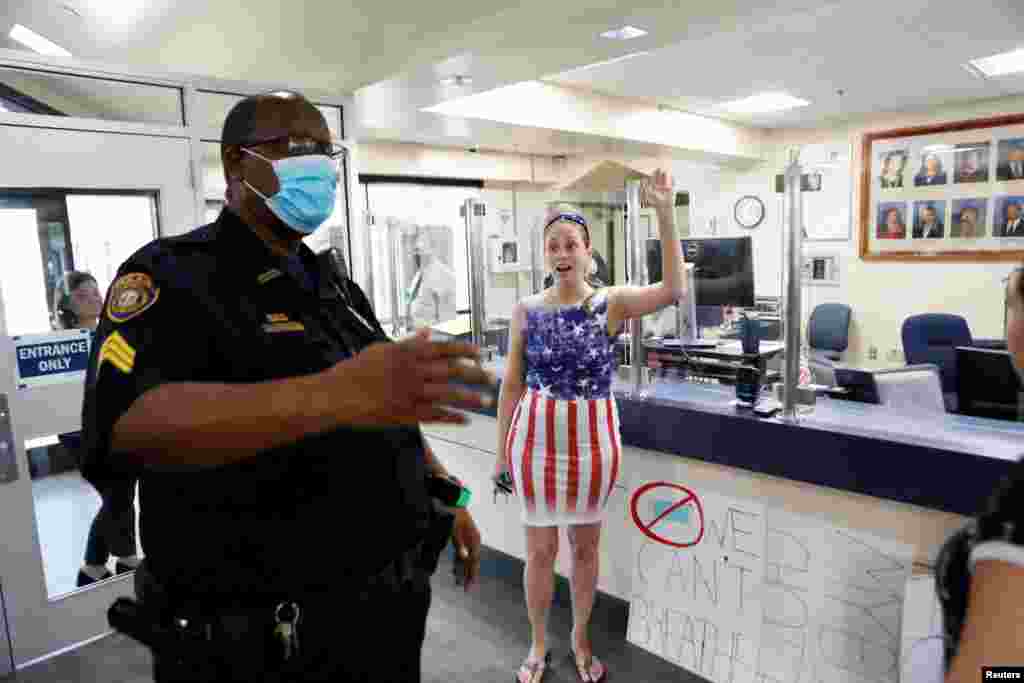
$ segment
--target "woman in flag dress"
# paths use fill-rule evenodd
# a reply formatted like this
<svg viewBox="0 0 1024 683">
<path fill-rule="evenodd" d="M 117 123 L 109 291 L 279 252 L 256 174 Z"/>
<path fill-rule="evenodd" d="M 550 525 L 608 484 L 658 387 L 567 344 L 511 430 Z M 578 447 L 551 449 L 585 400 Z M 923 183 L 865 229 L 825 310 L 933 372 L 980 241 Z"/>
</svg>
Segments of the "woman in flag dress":
<svg viewBox="0 0 1024 683">
<path fill-rule="evenodd" d="M 527 543 L 525 578 L 527 608 L 532 629 L 532 647 L 514 679 L 521 683 L 539 683 L 551 658 L 547 645 L 546 618 L 552 599 L 559 526 L 568 527 L 574 624 L 570 654 L 581 682 L 602 682 L 607 672 L 602 662 L 593 655 L 588 630 L 598 579 L 598 547 L 601 525 L 610 494 L 623 468 L 618 412 L 611 390 L 615 341 L 628 319 L 649 314 L 671 305 L 683 295 L 682 253 L 675 225 L 671 178 L 659 169 L 641 188 L 643 204 L 656 209 L 663 253 L 662 282 L 644 287 L 614 287 L 595 289 L 587 279 L 593 271 L 590 234 L 585 218 L 577 210 L 561 209 L 548 217 L 543 233 L 546 268 L 555 276 L 553 286 L 516 304 L 510 331 L 510 347 L 499 405 L 498 457 L 495 476 L 510 472 L 521 508 Z"/>
</svg>

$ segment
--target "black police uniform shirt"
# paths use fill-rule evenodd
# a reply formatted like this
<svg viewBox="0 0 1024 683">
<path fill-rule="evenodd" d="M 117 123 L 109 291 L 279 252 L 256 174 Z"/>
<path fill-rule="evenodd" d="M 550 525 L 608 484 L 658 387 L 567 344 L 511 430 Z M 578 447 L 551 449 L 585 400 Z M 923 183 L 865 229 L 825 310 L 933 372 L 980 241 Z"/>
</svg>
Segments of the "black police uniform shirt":
<svg viewBox="0 0 1024 683">
<path fill-rule="evenodd" d="M 237 216 L 226 209 L 215 222 L 182 236 L 157 240 L 142 248 L 122 266 L 110 290 L 90 360 L 83 411 L 86 450 L 83 475 L 99 487 L 106 478 L 139 476 L 141 542 L 147 564 L 158 580 L 191 594 L 273 596 L 349 586 L 380 570 L 420 540 L 427 526 L 430 508 L 424 485 L 424 451 L 419 428 L 337 429 L 221 467 L 170 471 L 138 466 L 138 460 L 110 450 L 112 426 L 143 393 L 161 384 L 179 382 L 250 383 L 316 373 L 354 354 L 371 343 L 387 339 L 362 291 L 336 272 L 321 272 L 317 259 L 305 245 L 290 259 L 277 258 Z"/>
</svg>

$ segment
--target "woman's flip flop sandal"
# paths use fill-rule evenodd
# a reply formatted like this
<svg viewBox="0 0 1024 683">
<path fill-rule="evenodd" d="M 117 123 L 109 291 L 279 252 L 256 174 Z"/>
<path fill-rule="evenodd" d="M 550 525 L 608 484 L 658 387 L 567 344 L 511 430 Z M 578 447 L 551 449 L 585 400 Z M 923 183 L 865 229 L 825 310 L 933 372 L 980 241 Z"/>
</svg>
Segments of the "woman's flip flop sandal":
<svg viewBox="0 0 1024 683">
<path fill-rule="evenodd" d="M 607 677 L 607 670 L 603 663 L 595 656 L 591 655 L 589 663 L 585 663 L 581 665 L 574 652 L 570 650 L 569 655 L 577 673 L 578 680 L 582 683 L 603 683 Z"/>
<path fill-rule="evenodd" d="M 516 683 L 541 683 L 548 664 L 550 664 L 550 651 L 545 654 L 543 659 L 539 660 L 528 658 L 524 661 L 518 670 L 515 679 Z"/>
</svg>

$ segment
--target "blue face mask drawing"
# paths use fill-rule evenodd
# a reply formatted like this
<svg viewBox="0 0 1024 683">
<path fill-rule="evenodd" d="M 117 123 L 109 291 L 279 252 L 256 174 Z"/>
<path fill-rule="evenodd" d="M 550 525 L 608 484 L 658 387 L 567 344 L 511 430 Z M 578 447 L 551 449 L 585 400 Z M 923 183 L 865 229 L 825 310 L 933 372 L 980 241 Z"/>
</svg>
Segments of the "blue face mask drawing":
<svg viewBox="0 0 1024 683">
<path fill-rule="evenodd" d="M 313 233 L 334 211 L 338 178 L 338 170 L 335 162 L 325 155 L 304 155 L 272 160 L 243 147 L 243 151 L 270 163 L 278 179 L 279 191 L 269 198 L 244 179 L 245 185 L 263 199 L 271 211 L 288 226 L 298 232 L 307 235 Z"/>
</svg>

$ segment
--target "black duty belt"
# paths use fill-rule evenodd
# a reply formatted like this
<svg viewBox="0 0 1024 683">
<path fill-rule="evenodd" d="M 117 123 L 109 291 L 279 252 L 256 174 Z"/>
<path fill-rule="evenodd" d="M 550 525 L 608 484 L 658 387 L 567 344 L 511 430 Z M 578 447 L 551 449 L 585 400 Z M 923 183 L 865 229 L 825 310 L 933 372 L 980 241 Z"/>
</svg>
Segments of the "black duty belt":
<svg viewBox="0 0 1024 683">
<path fill-rule="evenodd" d="M 253 648 L 271 648 L 276 651 L 271 659 L 285 665 L 301 653 L 305 610 L 335 609 L 337 598 L 331 600 L 331 605 L 320 606 L 297 597 L 235 606 L 213 606 L 202 601 L 173 599 L 143 564 L 137 571 L 136 583 L 139 602 L 122 597 L 108 610 L 108 619 L 112 627 L 149 647 L 159 656 L 176 659 L 212 658 L 224 653 L 226 644 L 236 649 L 240 644 L 251 643 Z M 353 579 L 356 584 L 343 593 L 358 599 L 364 599 L 378 590 L 397 590 L 409 584 L 428 583 L 431 571 L 423 563 L 424 542 L 406 551 L 375 574 L 361 581 Z M 330 620 L 314 619 L 322 623 Z"/>
</svg>

